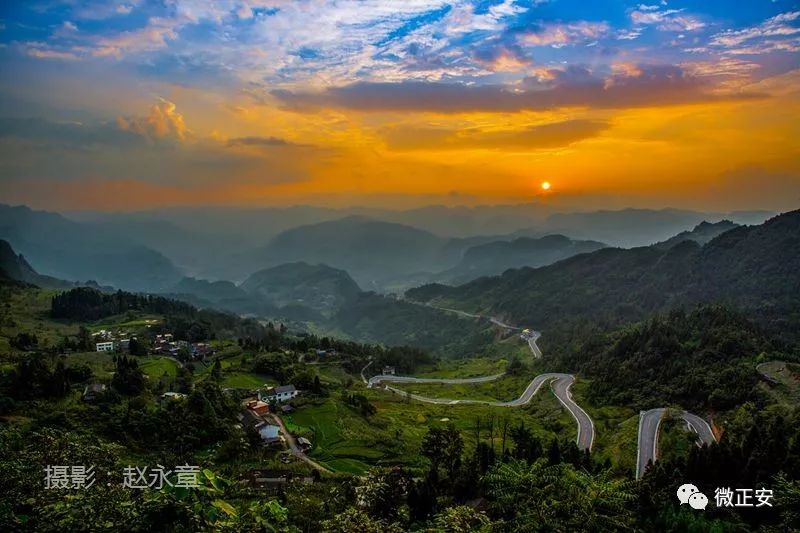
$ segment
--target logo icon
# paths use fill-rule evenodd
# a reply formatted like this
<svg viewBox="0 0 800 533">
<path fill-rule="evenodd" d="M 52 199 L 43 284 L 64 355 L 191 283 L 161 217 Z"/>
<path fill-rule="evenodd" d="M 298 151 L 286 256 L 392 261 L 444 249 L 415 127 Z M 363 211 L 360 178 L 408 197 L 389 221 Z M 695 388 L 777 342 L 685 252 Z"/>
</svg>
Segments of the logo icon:
<svg viewBox="0 0 800 533">
<path fill-rule="evenodd" d="M 705 510 L 708 504 L 708 499 L 694 484 L 682 484 L 677 491 L 677 496 L 681 504 L 682 505 L 688 503 L 691 508 L 698 510 Z"/>
</svg>

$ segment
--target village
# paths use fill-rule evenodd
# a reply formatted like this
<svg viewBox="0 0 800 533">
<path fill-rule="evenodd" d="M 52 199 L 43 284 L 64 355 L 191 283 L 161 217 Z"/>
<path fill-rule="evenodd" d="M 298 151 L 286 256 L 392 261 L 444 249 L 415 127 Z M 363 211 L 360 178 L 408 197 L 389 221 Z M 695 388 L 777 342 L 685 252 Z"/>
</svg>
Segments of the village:
<svg viewBox="0 0 800 533">
<path fill-rule="evenodd" d="M 144 341 L 124 330 L 118 330 L 114 331 L 102 329 L 92 335 L 95 341 L 95 348 L 97 352 L 116 352 L 123 353 L 127 352 L 137 354 L 148 353 L 164 355 L 184 360 L 201 360 L 216 353 L 211 343 L 202 342 L 190 342 L 183 340 L 174 340 L 174 335 L 170 333 L 156 334 L 151 343 Z"/>
</svg>

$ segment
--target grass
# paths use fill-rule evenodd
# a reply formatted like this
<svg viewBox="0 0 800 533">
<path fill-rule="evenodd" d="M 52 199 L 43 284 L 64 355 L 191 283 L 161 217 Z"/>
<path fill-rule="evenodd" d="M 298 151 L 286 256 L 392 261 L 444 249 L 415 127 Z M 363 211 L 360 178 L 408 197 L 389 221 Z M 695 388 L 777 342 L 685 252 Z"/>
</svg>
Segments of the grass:
<svg viewBox="0 0 800 533">
<path fill-rule="evenodd" d="M 166 374 L 168 376 L 172 378 L 176 377 L 179 366 L 177 362 L 167 357 L 154 357 L 139 363 L 140 367 L 143 372 L 152 379 L 157 379 Z"/>
<path fill-rule="evenodd" d="M 36 335 L 40 346 L 47 346 L 56 344 L 66 336 L 76 335 L 80 326 L 76 323 L 61 321 L 56 321 L 49 317 L 51 299 L 56 292 L 52 290 L 23 288 L 7 285 L 0 285 L 0 342 L 0 354 L 8 354 L 12 351 L 8 340 L 19 333 L 32 333 Z"/>
<path fill-rule="evenodd" d="M 508 401 L 518 398 L 523 392 L 531 380 L 531 375 L 527 374 L 523 376 L 505 376 L 493 381 L 482 383 L 448 384 L 426 384 L 414 383 L 410 384 L 396 383 L 391 384 L 393 387 L 416 394 L 432 398 L 469 399 L 491 401 Z"/>
<path fill-rule="evenodd" d="M 160 323 L 163 319 L 159 315 L 141 314 L 131 311 L 127 313 L 104 318 L 102 322 L 97 322 L 91 325 L 88 329 L 93 333 L 103 330 L 128 329 L 129 330 L 141 330 Z"/>
<path fill-rule="evenodd" d="M 438 405 L 406 400 L 404 396 L 381 390 L 367 389 L 357 386 L 355 391 L 366 395 L 377 409 L 377 413 L 366 419 L 357 411 L 340 400 L 337 394 L 325 399 L 300 406 L 293 414 L 283 417 L 290 431 L 307 437 L 315 444 L 310 456 L 332 470 L 360 474 L 373 465 L 405 465 L 414 469 L 424 468 L 426 462 L 418 454 L 422 441 L 430 427 L 452 424 L 462 432 L 468 454 L 478 441 L 476 426 L 480 425 L 480 439 L 485 442 L 489 440 L 489 426 L 493 427 L 491 440 L 499 454 L 502 447 L 501 427 L 505 419 L 510 427 L 523 424 L 532 429 L 545 445 L 555 436 L 568 441 L 576 438 L 575 422 L 552 394 L 538 394 L 526 407 L 508 408 L 477 405 Z M 508 437 L 506 446 L 511 448 L 511 441 Z"/>
<path fill-rule="evenodd" d="M 434 364 L 421 366 L 415 374 L 416 377 L 433 378 L 461 378 L 476 377 L 496 374 L 505 372 L 508 362 L 506 359 L 493 359 L 482 357 L 477 358 L 452 360 L 448 359 L 439 360 Z"/>
<path fill-rule="evenodd" d="M 83 352 L 79 353 L 74 353 L 67 356 L 67 364 L 71 366 L 76 366 L 82 364 L 86 364 L 92 369 L 94 376 L 102 381 L 110 380 L 115 368 L 112 358 L 113 354 L 106 352 Z"/>
<path fill-rule="evenodd" d="M 267 376 L 251 372 L 237 371 L 225 373 L 221 382 L 221 386 L 224 387 L 248 389 L 256 389 L 262 387 L 266 384 L 271 386 L 276 384 L 274 380 Z"/>
</svg>

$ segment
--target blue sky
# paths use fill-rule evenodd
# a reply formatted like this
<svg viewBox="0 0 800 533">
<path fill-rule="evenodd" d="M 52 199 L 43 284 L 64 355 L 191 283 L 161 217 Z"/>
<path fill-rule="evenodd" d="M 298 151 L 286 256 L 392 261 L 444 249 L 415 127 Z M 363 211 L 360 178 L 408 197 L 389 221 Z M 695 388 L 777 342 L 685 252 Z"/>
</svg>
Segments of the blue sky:
<svg viewBox="0 0 800 533">
<path fill-rule="evenodd" d="M 800 47 L 797 3 L 789 0 L 753 0 L 735 3 L 717 0 L 665 2 L 486 0 L 448 2 L 439 0 L 378 1 L 326 0 L 311 1 L 253 0 L 206 2 L 187 0 L 109 2 L 72 0 L 34 0 L 25 2 L 4 2 L 0 19 L 0 40 L 6 60 L 33 58 L 45 61 L 108 61 L 140 66 L 150 75 L 169 81 L 200 75 L 230 77 L 273 86 L 340 84 L 357 81 L 389 81 L 401 79 L 448 80 L 488 83 L 497 78 L 515 78 L 513 63 L 555 65 L 563 62 L 602 65 L 626 57 L 657 62 L 676 62 L 718 57 L 757 58 L 776 52 L 796 55 Z"/>
</svg>

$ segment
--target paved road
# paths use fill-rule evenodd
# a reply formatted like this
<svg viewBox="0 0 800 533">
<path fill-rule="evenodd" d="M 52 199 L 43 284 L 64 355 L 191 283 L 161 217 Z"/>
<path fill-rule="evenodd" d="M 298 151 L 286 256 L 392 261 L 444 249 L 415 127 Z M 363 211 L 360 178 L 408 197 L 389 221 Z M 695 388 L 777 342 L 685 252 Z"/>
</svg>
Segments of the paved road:
<svg viewBox="0 0 800 533">
<path fill-rule="evenodd" d="M 575 403 L 570 394 L 570 388 L 574 381 L 574 375 L 559 373 L 545 373 L 537 376 L 530 382 L 519 398 L 505 402 L 484 400 L 432 398 L 410 393 L 384 384 L 385 389 L 421 402 L 445 405 L 476 404 L 488 405 L 498 407 L 519 407 L 527 404 L 545 383 L 551 383 L 551 389 L 555 395 L 566 409 L 570 412 L 577 422 L 578 429 L 576 442 L 579 448 L 591 450 L 595 434 L 593 422 L 586 412 Z M 477 383 L 492 381 L 501 378 L 503 374 L 482 377 L 457 379 L 417 378 L 405 376 L 399 376 L 383 375 L 375 376 L 368 381 L 369 386 L 377 386 L 382 383 L 440 383 L 444 384 Z"/>
<path fill-rule="evenodd" d="M 384 385 L 386 389 L 424 402 L 440 404 L 483 404 L 496 406 L 513 407 L 527 404 L 545 382 L 551 381 L 551 389 L 562 404 L 574 417 L 578 425 L 577 445 L 581 449 L 591 449 L 595 433 L 594 425 L 588 414 L 573 401 L 569 390 L 574 380 L 573 375 L 550 373 L 536 376 L 518 399 L 507 402 L 496 402 L 476 400 L 454 400 L 438 398 L 430 398 L 408 393 L 399 389 Z M 665 408 L 659 408 L 640 413 L 640 419 L 637 448 L 637 465 L 636 478 L 643 476 L 648 462 L 657 460 L 657 448 L 658 432 Z M 375 376 L 368 381 L 368 386 L 375 386 L 382 382 L 415 383 L 474 383 L 495 380 L 503 375 L 502 374 L 481 378 L 431 380 L 399 376 Z M 678 415 L 687 423 L 688 428 L 696 433 L 700 442 L 708 444 L 715 442 L 715 438 L 709 424 L 697 415 L 684 411 Z M 487 317 L 454 309 L 438 307 L 428 304 L 419 304 L 471 318 L 487 318 L 495 325 L 512 330 L 522 329 L 509 325 L 494 317 Z M 536 358 L 542 358 L 542 353 L 535 341 L 542 335 L 534 330 L 527 340 L 530 349 Z M 765 372 L 761 372 L 766 376 L 772 378 Z M 366 380 L 362 372 L 362 379 Z"/>
<path fill-rule="evenodd" d="M 541 335 L 539 332 L 533 331 L 530 337 L 528 337 L 527 341 L 530 348 L 533 353 L 535 358 L 541 358 L 542 354 L 541 350 L 536 343 L 536 342 Z"/>
<path fill-rule="evenodd" d="M 665 407 L 640 412 L 638 435 L 636 479 L 642 478 L 650 461 L 656 462 L 658 454 L 658 435 L 661 422 L 666 411 Z M 687 411 L 682 411 L 677 414 L 687 423 L 687 429 L 697 434 L 699 443 L 711 444 L 716 440 L 708 423 L 700 417 Z"/>
</svg>

